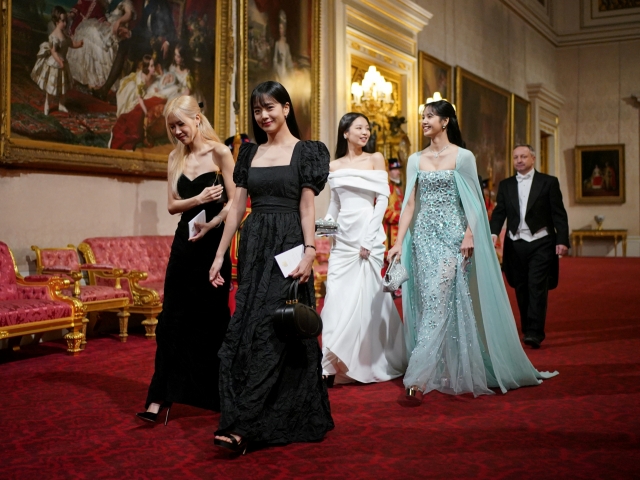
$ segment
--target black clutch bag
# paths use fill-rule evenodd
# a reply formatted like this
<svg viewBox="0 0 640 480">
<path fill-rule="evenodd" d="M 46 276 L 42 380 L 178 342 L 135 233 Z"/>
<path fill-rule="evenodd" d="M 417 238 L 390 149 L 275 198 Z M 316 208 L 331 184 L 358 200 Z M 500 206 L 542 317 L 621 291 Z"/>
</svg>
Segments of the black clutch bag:
<svg viewBox="0 0 640 480">
<path fill-rule="evenodd" d="M 278 308 L 273 316 L 274 328 L 285 335 L 290 336 L 296 336 L 299 338 L 308 339 L 317 337 L 321 334 L 323 326 L 320 315 L 312 308 L 298 302 L 298 286 L 299 282 L 296 278 L 290 286 L 289 291 L 288 298 L 285 305 Z"/>
<path fill-rule="evenodd" d="M 225 188 L 224 190 L 224 181 L 220 181 L 220 171 L 216 172 L 216 177 L 212 186 L 220 185 L 223 186 L 223 190 L 220 198 L 214 202 L 217 203 L 226 204 L 228 201 L 228 196 L 226 190 Z"/>
</svg>

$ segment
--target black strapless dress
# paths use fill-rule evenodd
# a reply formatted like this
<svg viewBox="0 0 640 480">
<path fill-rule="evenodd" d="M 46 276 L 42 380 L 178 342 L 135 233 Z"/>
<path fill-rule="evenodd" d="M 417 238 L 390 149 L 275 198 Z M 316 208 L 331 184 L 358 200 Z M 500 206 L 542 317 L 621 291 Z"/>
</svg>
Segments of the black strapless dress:
<svg viewBox="0 0 640 480">
<path fill-rule="evenodd" d="M 183 212 L 174 237 L 165 279 L 163 309 L 158 318 L 156 333 L 157 348 L 155 362 L 155 371 L 149 388 L 146 406 L 153 402 L 174 402 L 217 411 L 221 410 L 218 387 L 219 359 L 217 355 L 229 324 L 230 312 L 228 305 L 231 274 L 231 262 L 227 251 L 221 273 L 226 282 L 223 287 L 214 288 L 209 281 L 209 272 L 223 233 L 223 226 L 209 230 L 203 238 L 195 242 L 189 242 L 188 223 L 204 208 L 208 222 L 220 212 L 224 204 L 211 202 Z M 178 182 L 178 191 L 182 199 L 194 197 L 215 182 L 216 172 L 209 172 L 199 176 L 192 181 L 182 174 Z"/>
<path fill-rule="evenodd" d="M 238 289 L 236 295 L 236 308 L 219 355 L 221 360 L 220 377 L 221 415 L 219 433 L 228 432 L 240 435 L 249 441 L 267 445 L 319 441 L 334 427 L 326 388 L 322 380 L 321 351 L 317 339 L 283 339 L 274 331 L 272 317 L 277 308 L 284 305 L 292 279 L 284 277 L 273 256 L 304 243 L 299 212 L 299 203 L 303 186 L 310 188 L 318 194 L 324 186 L 329 172 L 329 154 L 323 143 L 306 141 L 298 143 L 294 149 L 290 165 L 251 169 L 251 161 L 257 149 L 255 144 L 242 144 L 234 173 L 234 181 L 238 187 L 246 188 L 251 199 L 252 211 L 245 221 L 240 239 L 238 262 Z M 300 302 L 315 308 L 313 277 L 299 290 Z"/>
</svg>

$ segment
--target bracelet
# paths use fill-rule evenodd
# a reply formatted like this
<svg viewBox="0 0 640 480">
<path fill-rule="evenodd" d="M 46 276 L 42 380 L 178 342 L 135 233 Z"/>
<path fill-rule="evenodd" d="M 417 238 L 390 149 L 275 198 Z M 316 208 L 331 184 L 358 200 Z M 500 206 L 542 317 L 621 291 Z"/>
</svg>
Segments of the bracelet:
<svg viewBox="0 0 640 480">
<path fill-rule="evenodd" d="M 305 249 L 308 248 L 312 248 L 316 251 L 317 251 L 316 247 L 312 245 L 304 245 Z"/>
<path fill-rule="evenodd" d="M 222 218 L 217 215 L 213 217 L 215 218 L 219 218 L 220 220 L 220 222 L 213 228 L 219 228 L 223 222 Z"/>
</svg>

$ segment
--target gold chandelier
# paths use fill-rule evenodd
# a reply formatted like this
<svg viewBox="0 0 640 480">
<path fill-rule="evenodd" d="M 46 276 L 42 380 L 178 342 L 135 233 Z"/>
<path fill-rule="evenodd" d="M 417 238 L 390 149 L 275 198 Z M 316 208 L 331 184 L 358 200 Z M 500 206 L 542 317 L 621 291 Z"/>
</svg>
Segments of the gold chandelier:
<svg viewBox="0 0 640 480">
<path fill-rule="evenodd" d="M 385 115 L 391 113 L 394 105 L 393 92 L 393 86 L 391 82 L 385 80 L 384 76 L 378 71 L 375 66 L 370 66 L 365 73 L 361 83 L 357 82 L 353 82 L 351 86 L 352 102 L 352 109 L 363 113 L 368 116 L 374 117 L 380 114 Z"/>
</svg>

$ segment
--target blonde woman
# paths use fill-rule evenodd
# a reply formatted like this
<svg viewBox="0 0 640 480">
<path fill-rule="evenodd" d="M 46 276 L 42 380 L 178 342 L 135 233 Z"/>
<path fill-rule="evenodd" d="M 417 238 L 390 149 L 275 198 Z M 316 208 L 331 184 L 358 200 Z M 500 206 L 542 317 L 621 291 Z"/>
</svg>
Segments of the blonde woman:
<svg viewBox="0 0 640 480">
<path fill-rule="evenodd" d="M 166 111 L 166 123 L 168 135 L 175 147 L 168 159 L 168 213 L 181 215 L 173 242 L 165 279 L 163 310 L 158 319 L 155 370 L 148 393 L 145 411 L 136 415 L 143 420 L 155 422 L 161 409 L 170 407 L 173 402 L 218 411 L 220 407 L 218 388 L 219 361 L 217 354 L 225 334 L 230 318 L 228 303 L 231 269 L 229 253 L 225 253 L 221 273 L 224 283 L 223 288 L 214 288 L 209 281 L 209 270 L 221 240 L 224 222 L 230 209 L 235 192 L 233 177 L 234 162 L 228 147 L 222 144 L 194 98 L 189 96 L 181 96 L 169 101 Z M 190 237 L 188 223 L 204 210 L 206 217 L 206 223 L 195 223 L 196 233 Z"/>
</svg>

